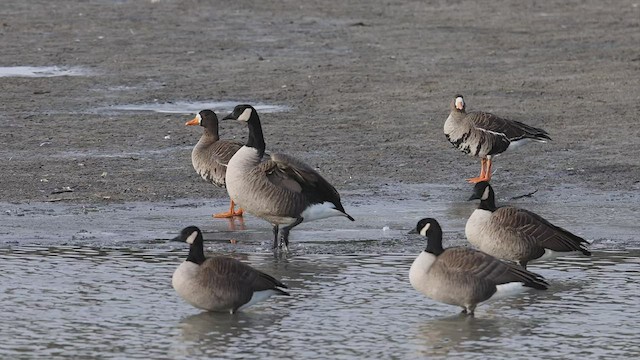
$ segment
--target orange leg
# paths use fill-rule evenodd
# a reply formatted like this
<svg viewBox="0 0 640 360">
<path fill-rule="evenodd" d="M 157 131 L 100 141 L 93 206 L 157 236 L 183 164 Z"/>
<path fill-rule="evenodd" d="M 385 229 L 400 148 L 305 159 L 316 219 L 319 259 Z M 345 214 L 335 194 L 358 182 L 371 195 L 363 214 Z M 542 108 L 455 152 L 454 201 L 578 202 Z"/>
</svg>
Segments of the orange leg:
<svg viewBox="0 0 640 360">
<path fill-rule="evenodd" d="M 213 217 L 216 218 L 231 218 L 235 216 L 241 216 L 243 215 L 243 211 L 242 209 L 238 209 L 238 211 L 234 211 L 235 204 L 234 203 L 232 199 L 230 203 L 230 208 L 228 212 L 218 213 L 214 214 Z"/>
<path fill-rule="evenodd" d="M 478 177 L 467 179 L 468 182 L 473 183 L 478 183 L 478 182 L 486 180 L 486 176 L 487 172 L 486 168 L 488 162 L 490 167 L 490 160 L 486 159 L 487 158 L 482 158 L 481 161 L 481 169 L 480 174 Z"/>
<path fill-rule="evenodd" d="M 492 174 L 491 168 L 492 170 L 492 160 L 489 158 L 487 161 L 487 166 L 485 174 L 485 179 L 481 180 L 484 181 L 490 182 Z"/>
</svg>

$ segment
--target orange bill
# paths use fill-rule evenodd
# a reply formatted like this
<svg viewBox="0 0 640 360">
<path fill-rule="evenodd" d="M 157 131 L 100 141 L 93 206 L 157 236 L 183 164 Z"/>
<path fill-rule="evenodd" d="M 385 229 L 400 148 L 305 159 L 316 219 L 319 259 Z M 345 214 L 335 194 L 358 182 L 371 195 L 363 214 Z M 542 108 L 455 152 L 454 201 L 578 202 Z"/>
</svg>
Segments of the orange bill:
<svg viewBox="0 0 640 360">
<path fill-rule="evenodd" d="M 199 125 L 199 121 L 197 117 L 185 123 L 185 125 L 189 126 L 198 125 Z"/>
</svg>

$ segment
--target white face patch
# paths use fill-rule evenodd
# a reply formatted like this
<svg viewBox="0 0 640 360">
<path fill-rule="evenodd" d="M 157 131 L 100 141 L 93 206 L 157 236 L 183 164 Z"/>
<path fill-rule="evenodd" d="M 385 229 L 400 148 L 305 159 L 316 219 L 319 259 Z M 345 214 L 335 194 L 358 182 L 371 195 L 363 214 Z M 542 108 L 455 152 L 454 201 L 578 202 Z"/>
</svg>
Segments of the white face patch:
<svg viewBox="0 0 640 360">
<path fill-rule="evenodd" d="M 420 231 L 420 235 L 427 237 L 426 236 L 427 232 L 429 229 L 431 225 L 429 222 L 428 224 L 423 227 Z"/>
<path fill-rule="evenodd" d="M 487 200 L 489 196 L 489 188 L 488 185 L 485 189 L 481 198 L 481 200 Z"/>
<path fill-rule="evenodd" d="M 243 112 L 238 118 L 238 120 L 243 121 L 248 121 L 251 116 L 252 112 L 252 109 L 250 108 L 246 108 Z"/>
<path fill-rule="evenodd" d="M 186 239 L 186 242 L 189 244 L 193 244 L 193 243 L 197 237 L 198 233 L 199 232 L 195 231 Z"/>
<path fill-rule="evenodd" d="M 199 112 L 196 116 L 197 120 L 198 120 L 198 124 L 201 125 L 202 119 L 202 118 Z"/>
<path fill-rule="evenodd" d="M 464 107 L 464 101 L 462 97 L 457 97 L 455 100 L 455 105 L 457 109 L 462 110 Z"/>
</svg>

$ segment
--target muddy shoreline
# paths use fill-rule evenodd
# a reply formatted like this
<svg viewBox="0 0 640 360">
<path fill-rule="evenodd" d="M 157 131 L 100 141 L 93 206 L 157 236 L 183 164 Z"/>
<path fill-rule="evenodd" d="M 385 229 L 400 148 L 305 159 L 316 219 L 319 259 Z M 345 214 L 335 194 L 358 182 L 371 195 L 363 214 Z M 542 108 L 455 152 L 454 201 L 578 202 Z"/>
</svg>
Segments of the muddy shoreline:
<svg viewBox="0 0 640 360">
<path fill-rule="evenodd" d="M 226 192 L 203 182 L 191 167 L 190 152 L 201 131 L 182 125 L 194 114 L 123 110 L 121 106 L 230 101 L 285 106 L 288 110 L 261 114 L 268 150 L 287 152 L 312 164 L 344 194 L 345 203 L 354 205 L 373 196 L 400 204 L 404 199 L 425 199 L 425 211 L 429 211 L 429 195 L 389 191 L 396 186 L 427 184 L 449 186 L 438 198 L 443 203 L 464 199 L 469 188 L 463 179 L 477 174 L 480 162 L 453 149 L 441 132 L 451 98 L 455 93 L 464 93 L 469 110 L 486 110 L 546 129 L 554 140 L 546 144 L 534 144 L 496 159 L 494 185 L 505 199 L 538 188 L 533 204 L 549 202 L 543 196 L 561 196 L 566 189 L 580 189 L 585 197 L 596 195 L 587 208 L 613 204 L 607 211 L 626 217 L 639 209 L 632 205 L 616 206 L 616 198 L 633 198 L 640 189 L 640 131 L 637 125 L 640 60 L 640 10 L 635 2 L 546 2 L 540 5 L 499 1 L 481 5 L 473 3 L 373 2 L 368 1 L 296 3 L 274 1 L 209 3 L 196 1 L 22 2 L 11 0 L 2 5 L 5 16 L 0 27 L 0 66 L 56 66 L 86 70 L 81 76 L 1 77 L 0 140 L 0 202 L 23 206 L 50 202 L 63 206 L 121 206 L 128 203 L 166 203 L 188 199 L 223 204 Z M 247 129 L 236 123 L 223 123 L 222 137 L 244 139 Z M 550 208 L 560 219 L 572 217 L 560 207 Z M 5 235 L 22 232 L 5 225 Z M 578 228 L 594 220 L 579 217 Z M 57 225 L 42 223 L 55 233 Z M 90 224 L 97 229 L 106 223 Z"/>
</svg>

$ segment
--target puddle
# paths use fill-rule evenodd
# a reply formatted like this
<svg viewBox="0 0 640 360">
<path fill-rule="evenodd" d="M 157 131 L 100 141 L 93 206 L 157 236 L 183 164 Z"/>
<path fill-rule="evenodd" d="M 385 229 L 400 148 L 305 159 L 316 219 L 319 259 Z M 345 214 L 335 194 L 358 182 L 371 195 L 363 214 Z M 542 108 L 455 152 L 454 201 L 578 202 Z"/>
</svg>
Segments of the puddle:
<svg viewBox="0 0 640 360">
<path fill-rule="evenodd" d="M 205 101 L 199 102 L 177 101 L 176 102 L 141 104 L 127 104 L 110 106 L 106 108 L 101 108 L 101 110 L 106 109 L 120 111 L 150 111 L 160 113 L 170 113 L 183 114 L 196 113 L 204 109 L 211 109 L 217 112 L 231 112 L 236 105 L 246 103 L 253 103 L 250 101 Z M 290 107 L 282 105 L 278 105 L 258 103 L 252 106 L 261 113 L 271 113 L 288 111 Z"/>
<path fill-rule="evenodd" d="M 89 70 L 79 67 L 69 67 L 47 66 L 36 67 L 32 66 L 14 66 L 12 67 L 0 67 L 0 77 L 46 77 L 69 76 L 85 76 L 90 74 Z"/>
</svg>

